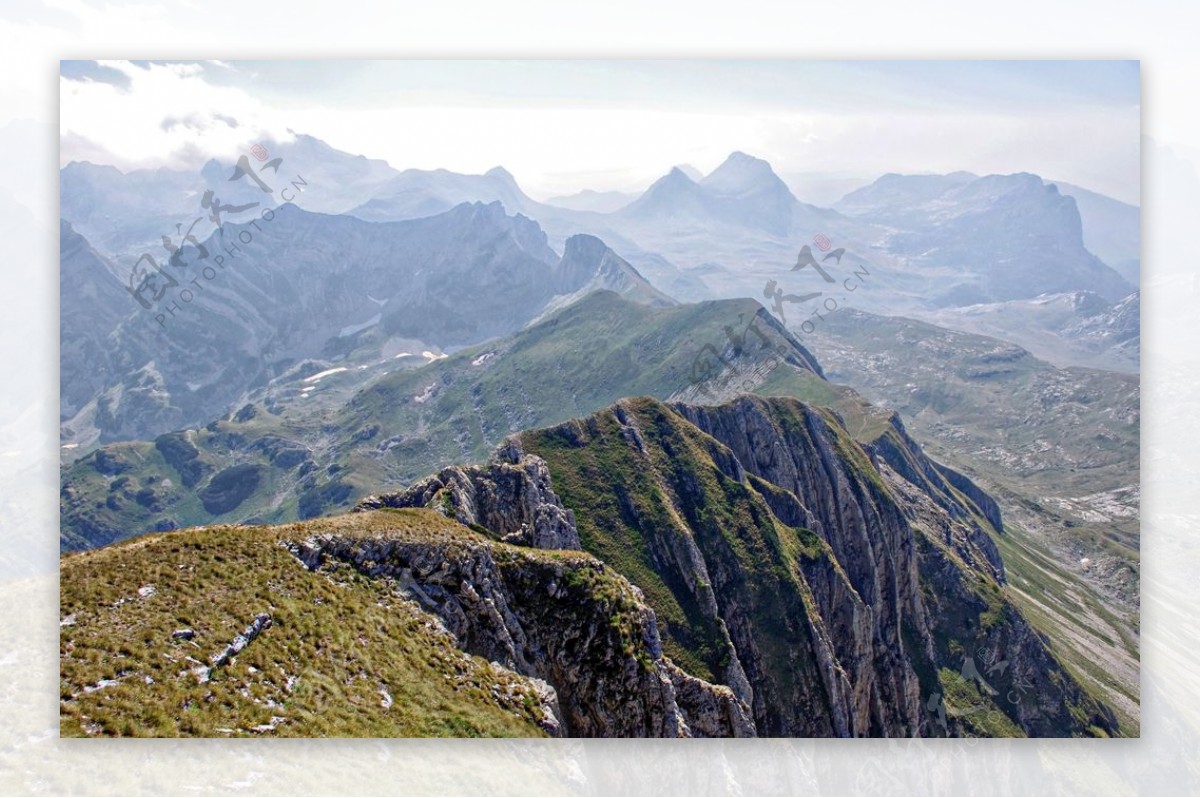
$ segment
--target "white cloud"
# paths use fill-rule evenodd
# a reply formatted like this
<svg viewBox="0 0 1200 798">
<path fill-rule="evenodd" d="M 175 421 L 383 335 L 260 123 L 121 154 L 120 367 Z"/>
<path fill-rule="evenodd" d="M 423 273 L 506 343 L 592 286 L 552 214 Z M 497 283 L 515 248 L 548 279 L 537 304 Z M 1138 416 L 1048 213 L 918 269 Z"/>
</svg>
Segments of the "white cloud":
<svg viewBox="0 0 1200 798">
<path fill-rule="evenodd" d="M 59 162 L 101 158 L 105 152 L 109 154 L 108 162 L 123 169 L 157 166 L 194 167 L 213 157 L 227 157 L 244 149 L 247 144 L 264 137 L 287 140 L 287 126 L 279 123 L 278 113 L 240 88 L 214 85 L 205 79 L 203 65 L 175 63 L 140 66 L 126 61 L 100 61 L 101 65 L 117 70 L 129 79 L 129 87 L 121 88 L 105 82 L 60 78 L 61 98 L 60 128 L 62 143 Z"/>
</svg>

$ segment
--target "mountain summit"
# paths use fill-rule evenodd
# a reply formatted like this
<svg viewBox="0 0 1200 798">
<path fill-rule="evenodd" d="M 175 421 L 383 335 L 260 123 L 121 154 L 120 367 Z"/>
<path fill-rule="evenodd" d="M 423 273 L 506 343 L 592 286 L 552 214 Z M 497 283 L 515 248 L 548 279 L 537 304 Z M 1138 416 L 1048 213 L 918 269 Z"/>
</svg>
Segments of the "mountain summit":
<svg viewBox="0 0 1200 798">
<path fill-rule="evenodd" d="M 804 208 L 766 161 L 738 151 L 732 153 L 716 170 L 698 181 L 677 166 L 657 181 L 637 200 L 618 213 L 620 217 L 634 221 L 660 224 L 665 221 L 686 226 L 710 228 L 714 225 L 744 228 L 784 237 L 793 230 L 800 210 Z"/>
<path fill-rule="evenodd" d="M 700 181 L 701 185 L 710 192 L 724 196 L 747 196 L 764 192 L 784 194 L 795 201 L 790 191 L 774 171 L 768 162 L 736 150 L 715 170 Z"/>
</svg>

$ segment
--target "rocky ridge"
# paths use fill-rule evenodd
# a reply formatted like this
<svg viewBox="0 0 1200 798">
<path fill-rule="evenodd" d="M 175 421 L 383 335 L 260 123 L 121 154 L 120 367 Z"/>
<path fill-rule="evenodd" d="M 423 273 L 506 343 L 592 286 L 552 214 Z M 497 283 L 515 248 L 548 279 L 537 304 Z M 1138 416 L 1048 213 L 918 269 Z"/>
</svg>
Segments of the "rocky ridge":
<svg viewBox="0 0 1200 798">
<path fill-rule="evenodd" d="M 832 413 L 789 400 L 744 397 L 719 407 L 668 406 L 650 399 L 625 400 L 590 417 L 509 438 L 486 466 L 452 467 L 399 493 L 368 498 L 359 508 L 427 506 L 500 539 L 555 548 L 578 544 L 643 590 L 669 666 L 691 675 L 693 692 L 706 696 L 704 715 L 731 718 L 734 704 L 749 711 L 749 731 L 768 736 L 1068 735 L 1116 732 L 1111 712 L 1088 696 L 1060 666 L 1018 610 L 1004 597 L 1003 566 L 987 533 L 990 499 L 959 474 L 949 479 L 896 424 L 886 446 L 859 449 Z M 956 678 L 969 662 L 994 666 L 964 688 Z M 714 685 L 724 685 L 737 702 L 714 702 Z M 500 660 L 526 668 L 505 647 Z M 702 730 L 733 733 L 736 722 Z M 625 675 L 618 691 L 637 690 Z M 943 711 L 953 701 L 970 701 L 956 710 Z M 593 466 L 606 465 L 604 482 Z"/>
</svg>

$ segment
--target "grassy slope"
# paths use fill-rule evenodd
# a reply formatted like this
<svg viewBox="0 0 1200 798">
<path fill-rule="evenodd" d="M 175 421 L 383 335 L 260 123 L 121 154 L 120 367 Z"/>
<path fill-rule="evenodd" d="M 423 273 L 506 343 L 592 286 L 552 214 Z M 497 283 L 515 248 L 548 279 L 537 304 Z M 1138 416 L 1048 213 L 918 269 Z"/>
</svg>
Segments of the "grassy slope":
<svg viewBox="0 0 1200 798">
<path fill-rule="evenodd" d="M 206 736 L 268 734 L 278 736 L 541 736 L 528 681 L 481 659 L 463 654 L 448 636 L 436 630 L 432 618 L 401 596 L 390 582 L 365 578 L 348 567 L 310 573 L 278 543 L 284 539 L 300 539 L 327 529 L 342 535 L 386 534 L 421 540 L 478 539 L 477 535 L 431 511 L 417 510 L 361 514 L 274 528 L 219 527 L 148 536 L 100 550 L 65 556 L 61 565 L 61 614 L 69 623 L 60 632 L 61 731 L 65 735 Z M 202 685 L 190 670 L 229 644 L 260 613 L 270 613 L 274 623 Z M 196 633 L 193 641 L 172 639 L 173 631 L 187 627 Z M 503 699 L 493 698 L 493 686 L 499 686 Z M 143 597 L 138 590 L 152 586 L 153 593 Z M 104 680 L 117 683 L 95 689 Z M 382 689 L 391 696 L 386 708 Z"/>
</svg>

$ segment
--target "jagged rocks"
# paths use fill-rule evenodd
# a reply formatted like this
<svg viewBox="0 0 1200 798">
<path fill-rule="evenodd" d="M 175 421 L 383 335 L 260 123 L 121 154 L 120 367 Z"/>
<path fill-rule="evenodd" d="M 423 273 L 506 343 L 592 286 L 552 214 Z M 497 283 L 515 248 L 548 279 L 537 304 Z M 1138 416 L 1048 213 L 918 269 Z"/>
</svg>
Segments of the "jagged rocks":
<svg viewBox="0 0 1200 798">
<path fill-rule="evenodd" d="M 285 544 L 308 569 L 320 569 L 330 560 L 346 563 L 367 576 L 392 578 L 428 611 L 438 616 L 463 649 L 548 685 L 553 692 L 543 690 L 546 705 L 557 705 L 554 723 L 546 727 L 570 736 L 635 737 L 752 736 L 755 729 L 746 710 L 729 689 L 686 676 L 664 656 L 653 611 L 644 604 L 638 590 L 593 557 L 578 553 L 551 555 L 493 543 L 464 530 L 462 536 L 440 542 L 406 539 L 403 535 L 362 538 L 324 534 Z"/>
<path fill-rule="evenodd" d="M 483 466 L 460 466 L 447 468 L 401 492 L 365 498 L 356 509 L 427 507 L 440 511 L 466 526 L 482 529 L 506 542 L 546 549 L 581 549 L 573 513 L 564 507 L 552 489 L 549 471 L 540 458 L 523 454 L 515 441 L 508 441 L 498 449 L 491 462 Z"/>
</svg>

